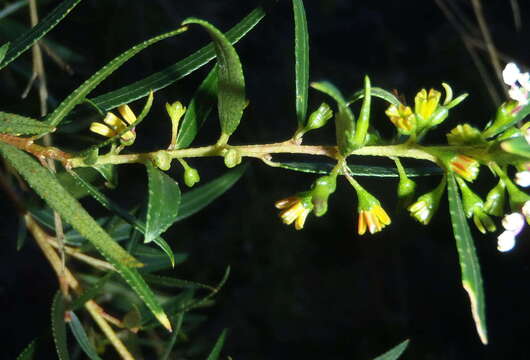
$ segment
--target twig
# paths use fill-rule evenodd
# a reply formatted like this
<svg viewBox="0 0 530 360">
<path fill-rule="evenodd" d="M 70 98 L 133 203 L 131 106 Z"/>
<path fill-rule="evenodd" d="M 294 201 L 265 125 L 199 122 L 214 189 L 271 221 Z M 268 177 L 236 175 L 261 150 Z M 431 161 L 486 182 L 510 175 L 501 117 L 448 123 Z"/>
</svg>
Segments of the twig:
<svg viewBox="0 0 530 360">
<path fill-rule="evenodd" d="M 116 270 L 111 264 L 107 262 L 93 257 L 85 254 L 79 250 L 69 246 L 65 246 L 64 249 L 67 254 L 96 268 L 103 270 L 116 271 Z M 48 238 L 48 242 L 55 248 L 58 249 L 59 245 L 57 241 L 51 236 Z"/>
</svg>

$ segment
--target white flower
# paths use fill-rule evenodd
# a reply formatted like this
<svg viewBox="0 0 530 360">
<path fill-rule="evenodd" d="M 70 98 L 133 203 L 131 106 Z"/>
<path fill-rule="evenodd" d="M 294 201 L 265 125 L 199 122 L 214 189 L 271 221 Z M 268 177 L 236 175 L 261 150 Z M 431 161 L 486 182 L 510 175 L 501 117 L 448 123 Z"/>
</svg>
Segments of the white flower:
<svg viewBox="0 0 530 360">
<path fill-rule="evenodd" d="M 515 234 L 511 231 L 505 231 L 500 235 L 498 236 L 498 240 L 497 247 L 498 251 L 503 252 L 507 252 L 511 250 L 512 250 L 515 245 Z"/>
<path fill-rule="evenodd" d="M 502 73 L 503 79 L 506 84 L 510 86 L 510 90 L 508 91 L 510 98 L 516 101 L 522 105 L 528 104 L 528 94 L 530 90 L 530 73 L 521 73 L 519 69 L 516 64 L 512 63 L 508 63 Z"/>
<path fill-rule="evenodd" d="M 503 218 L 502 223 L 503 227 L 508 231 L 513 232 L 515 236 L 516 235 L 520 233 L 524 225 L 525 220 L 524 219 L 523 215 L 520 213 L 516 212 L 507 215 Z"/>
<path fill-rule="evenodd" d="M 515 181 L 519 186 L 526 187 L 530 186 L 530 171 L 526 170 L 525 171 L 521 171 L 516 173 L 515 177 Z"/>
</svg>

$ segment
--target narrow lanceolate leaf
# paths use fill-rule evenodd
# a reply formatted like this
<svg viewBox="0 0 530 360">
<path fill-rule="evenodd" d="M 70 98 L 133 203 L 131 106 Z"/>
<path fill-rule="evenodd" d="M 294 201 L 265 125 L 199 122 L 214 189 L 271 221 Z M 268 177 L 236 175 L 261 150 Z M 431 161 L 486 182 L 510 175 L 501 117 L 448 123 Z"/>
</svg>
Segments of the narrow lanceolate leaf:
<svg viewBox="0 0 530 360">
<path fill-rule="evenodd" d="M 523 136 L 519 136 L 508 140 L 501 143 L 501 148 L 507 152 L 527 158 L 530 158 L 530 145 Z"/>
<path fill-rule="evenodd" d="M 209 115 L 213 107 L 216 103 L 217 97 L 217 86 L 218 84 L 217 69 L 216 65 L 208 74 L 197 90 L 189 104 L 183 119 L 177 136 L 176 145 L 177 148 L 185 148 L 189 146 L 195 138 L 199 130 L 206 119 Z"/>
<path fill-rule="evenodd" d="M 82 325 L 77 317 L 74 312 L 68 312 L 71 319 L 68 323 L 69 327 L 73 334 L 77 342 L 85 354 L 92 360 L 103 360 L 98 356 L 96 351 L 92 345 Z"/>
<path fill-rule="evenodd" d="M 305 10 L 302 0 L 292 0 L 295 28 L 295 34 L 294 38 L 295 44 L 295 81 L 296 91 L 295 96 L 296 112 L 299 128 L 302 128 L 305 124 L 307 112 L 308 102 L 309 70 L 309 38 Z"/>
<path fill-rule="evenodd" d="M 396 106 L 400 105 L 401 103 L 397 97 L 393 94 L 381 88 L 377 87 L 371 87 L 371 96 L 380 98 Z M 365 90 L 361 89 L 355 93 L 348 99 L 347 104 L 349 105 L 363 98 L 365 94 Z"/>
<path fill-rule="evenodd" d="M 179 29 L 162 34 L 136 45 L 112 60 L 106 65 L 95 73 L 79 87 L 75 90 L 47 117 L 46 122 L 52 126 L 57 126 L 74 107 L 85 100 L 85 97 L 105 79 L 126 62 L 134 56 L 146 48 L 160 41 L 180 34 L 184 32 L 187 28 L 179 28 Z"/>
<path fill-rule="evenodd" d="M 395 360 L 399 358 L 409 345 L 409 340 L 407 339 L 390 350 L 374 359 L 375 360 Z"/>
<path fill-rule="evenodd" d="M 167 329 L 172 329 L 167 317 L 155 296 L 135 267 L 142 266 L 139 262 L 108 235 L 101 227 L 86 211 L 60 184 L 54 175 L 48 170 L 43 167 L 31 156 L 9 145 L 0 143 L 0 153 L 22 176 L 36 193 L 53 209 L 58 212 L 65 221 L 71 225 L 95 247 L 116 269 L 158 319 Z"/>
<path fill-rule="evenodd" d="M 149 196 L 146 220 L 145 243 L 149 242 L 155 239 L 170 227 L 176 220 L 180 204 L 181 198 L 180 190 L 178 184 L 169 176 L 156 168 L 149 162 L 146 165 L 148 177 L 148 190 Z"/>
<path fill-rule="evenodd" d="M 37 342 L 38 341 L 34 340 L 17 356 L 16 360 L 30 360 L 34 359 L 35 351 L 36 353 Z"/>
<path fill-rule="evenodd" d="M 64 321 L 65 313 L 65 307 L 64 300 L 62 294 L 58 291 L 55 295 L 53 301 L 51 314 L 52 326 L 52 331 L 56 349 L 59 360 L 64 360 L 69 359 L 69 355 L 67 345 L 66 330 L 65 319 Z"/>
<path fill-rule="evenodd" d="M 10 43 L 8 42 L 6 43 L 0 47 L 0 64 L 2 63 L 3 59 L 4 59 L 8 49 L 9 49 Z"/>
<path fill-rule="evenodd" d="M 325 82 L 312 83 L 311 86 L 316 89 L 330 96 L 337 102 L 338 110 L 335 117 L 336 139 L 341 155 L 345 156 L 355 149 L 356 145 L 354 140 L 355 132 L 355 120 L 353 114 L 347 105 L 340 91 L 332 84 L 330 82 L 324 81 Z"/>
<path fill-rule="evenodd" d="M 120 217 L 130 224 L 133 225 L 136 230 L 145 235 L 145 224 L 123 209 L 117 204 L 112 201 L 91 184 L 84 179 L 75 171 L 71 171 L 70 174 L 77 182 L 80 185 L 95 199 L 104 207 Z M 153 240 L 166 254 L 169 258 L 173 267 L 175 264 L 175 260 L 173 252 L 171 248 L 164 239 L 159 236 Z"/>
<path fill-rule="evenodd" d="M 28 49 L 37 41 L 57 25 L 81 0 L 65 0 L 60 4 L 35 26 L 22 35 L 14 41 L 13 41 L 2 62 L 0 62 L 0 69 L 7 65 Z"/>
<path fill-rule="evenodd" d="M 229 136 L 236 130 L 240 122 L 246 104 L 244 75 L 239 57 L 234 48 L 222 32 L 206 21 L 194 18 L 190 18 L 183 21 L 182 25 L 193 24 L 197 24 L 202 26 L 208 32 L 214 43 L 214 47 L 217 58 L 218 68 L 218 107 L 221 129 L 222 133 Z"/>
<path fill-rule="evenodd" d="M 36 135 L 45 134 L 53 131 L 56 129 L 54 127 L 37 120 L 27 117 L 22 116 L 15 114 L 0 112 L 0 133 L 18 135 Z"/>
<path fill-rule="evenodd" d="M 485 299 L 479 262 L 469 227 L 465 215 L 461 198 L 457 186 L 455 176 L 450 173 L 448 184 L 448 189 L 449 205 L 454 235 L 458 251 L 462 277 L 462 284 L 468 295 L 471 303 L 471 309 L 477 332 L 483 344 L 487 345 L 488 341 L 485 312 Z"/>
<path fill-rule="evenodd" d="M 215 52 L 213 44 L 209 44 L 194 53 L 172 65 L 139 81 L 110 92 L 99 96 L 92 99 L 94 104 L 105 111 L 108 111 L 122 104 L 131 102 L 147 95 L 150 90 L 155 91 L 166 87 L 190 74 L 215 58 Z M 226 38 L 233 44 L 237 42 L 257 25 L 265 15 L 267 11 L 264 7 L 258 7 L 251 12 L 237 24 L 225 33 Z"/>
<path fill-rule="evenodd" d="M 246 169 L 246 165 L 241 165 L 239 166 L 228 171 L 228 172 L 214 180 L 206 184 L 189 191 L 182 195 L 181 204 L 176 221 L 180 221 L 196 213 L 208 205 L 232 187 L 240 178 Z"/>
<path fill-rule="evenodd" d="M 221 334 L 217 340 L 216 343 L 207 358 L 207 360 L 218 360 L 223 346 L 225 341 L 226 335 L 227 329 L 223 330 Z"/>
<path fill-rule="evenodd" d="M 355 176 L 378 177 L 390 177 L 394 178 L 399 177 L 399 174 L 395 167 L 372 166 L 364 165 L 356 165 L 350 164 L 347 166 L 351 169 L 351 174 Z M 279 163 L 280 167 L 291 170 L 306 173 L 329 174 L 336 164 L 317 162 L 282 162 L 284 163 Z M 405 168 L 405 171 L 408 177 L 417 177 L 441 175 L 443 171 L 438 167 L 416 167 L 412 168 Z"/>
</svg>

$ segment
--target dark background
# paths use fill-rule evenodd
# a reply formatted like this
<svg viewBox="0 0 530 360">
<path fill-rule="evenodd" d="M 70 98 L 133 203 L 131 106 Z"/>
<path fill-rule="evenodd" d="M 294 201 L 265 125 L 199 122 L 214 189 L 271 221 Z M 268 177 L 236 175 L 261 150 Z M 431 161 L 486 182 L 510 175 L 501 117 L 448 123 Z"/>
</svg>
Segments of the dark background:
<svg viewBox="0 0 530 360">
<path fill-rule="evenodd" d="M 193 336 L 212 342 L 224 327 L 231 330 L 223 353 L 237 359 L 371 359 L 407 338 L 412 341 L 403 359 L 466 359 L 530 358 L 526 344 L 529 332 L 529 257 L 528 230 L 521 234 L 516 249 L 508 254 L 497 253 L 495 234 L 484 236 L 473 230 L 485 284 L 490 345 L 482 346 L 476 334 L 467 297 L 461 286 L 458 260 L 445 202 L 431 225 L 426 228 L 396 209 L 395 180 L 360 178 L 359 182 L 379 198 L 392 217 L 393 224 L 378 235 L 357 236 L 355 192 L 342 180 L 330 203 L 330 210 L 324 218 L 309 217 L 305 228 L 299 232 L 282 224 L 273 205 L 274 201 L 309 188 L 315 176 L 267 167 L 253 160 L 247 172 L 233 188 L 202 212 L 176 225 L 164 236 L 176 250 L 189 252 L 189 260 L 173 272 L 177 277 L 212 283 L 218 281 L 228 263 L 233 273 L 213 307 L 202 311 L 209 319 Z M 470 92 L 469 99 L 451 112 L 450 118 L 427 141 L 443 143 L 447 131 L 462 121 L 483 127 L 496 110 L 462 40 L 433 1 L 376 1 L 305 0 L 310 36 L 311 80 L 332 80 L 347 96 L 361 87 L 363 75 L 370 74 L 373 86 L 399 90 L 410 102 L 421 87 L 438 87 L 443 80 L 451 84 L 456 94 Z M 188 16 L 203 18 L 225 31 L 258 5 L 258 1 L 95 1 L 85 0 L 48 37 L 83 57 L 70 63 L 76 74 L 68 75 L 46 58 L 50 93 L 59 101 L 110 59 L 142 40 L 175 27 Z M 235 46 L 242 60 L 250 103 L 238 130 L 230 140 L 234 144 L 277 142 L 289 138 L 295 129 L 292 2 L 281 0 L 264 20 Z M 1 301 L 3 324 L 15 339 L 8 342 L 9 354 L 17 354 L 30 340 L 49 330 L 49 311 L 56 283 L 52 270 L 30 240 L 22 252 L 15 252 L 16 216 L 2 194 L 2 218 Z M 143 52 L 102 84 L 93 94 L 99 94 L 136 81 L 185 57 L 208 42 L 205 32 L 195 27 L 182 36 L 165 41 Z M 485 17 L 498 50 L 523 65 L 529 63 L 527 5 L 520 0 L 523 28 L 516 32 L 509 1 L 483 1 Z M 162 111 L 164 102 L 178 100 L 187 102 L 211 64 L 180 82 L 156 93 L 152 116 L 138 128 L 137 152 L 159 148 L 169 141 L 169 122 Z M 13 68 L 0 73 L 4 110 L 38 117 L 38 99 L 34 90 L 25 101 L 19 98 L 27 79 Z M 121 186 L 113 193 L 127 206 L 140 201 L 146 185 L 143 167 L 133 165 L 120 168 Z M 205 182 L 224 172 L 221 159 L 191 160 Z M 216 115 L 212 115 L 194 145 L 212 144 L 219 134 Z M 392 132 L 381 101 L 375 100 L 372 122 L 385 134 Z M 330 125 L 319 134 L 306 136 L 306 144 L 331 143 L 333 130 Z M 493 183 L 487 169 L 483 169 L 475 190 L 484 196 Z M 454 1 L 473 24 L 477 24 L 469 1 Z M 420 193 L 428 191 L 439 182 L 435 177 L 418 180 Z M 310 111 L 325 99 L 310 91 Z M 493 81 L 497 81 L 484 51 L 478 50 Z M 31 56 L 25 55 L 12 66 L 27 69 Z M 43 16 L 59 2 L 51 0 L 40 9 Z M 20 12 L 14 18 L 27 23 L 27 13 Z M 389 161 L 369 159 L 369 163 L 392 165 Z M 181 179 L 180 169 L 169 171 L 177 179 Z M 353 163 L 366 163 L 365 159 L 353 159 Z"/>
</svg>

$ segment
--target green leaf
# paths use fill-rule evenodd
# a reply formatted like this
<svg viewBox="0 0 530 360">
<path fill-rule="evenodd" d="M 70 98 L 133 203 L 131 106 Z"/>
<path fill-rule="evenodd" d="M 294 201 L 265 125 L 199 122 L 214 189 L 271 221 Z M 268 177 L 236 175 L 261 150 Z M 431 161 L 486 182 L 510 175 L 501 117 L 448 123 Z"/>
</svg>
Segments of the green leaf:
<svg viewBox="0 0 530 360">
<path fill-rule="evenodd" d="M 143 79 L 131 84 L 99 96 L 92 99 L 93 103 L 103 110 L 108 111 L 122 104 L 131 102 L 147 95 L 150 90 L 158 90 L 166 87 L 190 74 L 215 58 L 215 52 L 213 44 L 209 44 L 191 55 L 164 69 Z M 256 8 L 225 34 L 226 38 L 233 44 L 237 42 L 258 24 L 268 11 L 262 7 Z"/>
<path fill-rule="evenodd" d="M 311 83 L 312 87 L 324 93 L 333 98 L 336 102 L 339 110 L 335 117 L 336 135 L 337 144 L 341 155 L 346 156 L 355 149 L 356 145 L 354 141 L 355 131 L 355 119 L 353 114 L 347 105 L 341 93 L 334 85 L 326 81 L 316 83 L 318 82 Z"/>
<path fill-rule="evenodd" d="M 189 146 L 195 138 L 200 128 L 210 113 L 217 100 L 217 88 L 218 84 L 217 71 L 217 64 L 208 74 L 199 87 L 193 97 L 187 109 L 183 119 L 177 136 L 176 145 L 177 148 L 185 148 Z"/>
<path fill-rule="evenodd" d="M 98 279 L 96 283 L 95 283 L 87 289 L 84 290 L 82 294 L 73 301 L 68 307 L 71 310 L 75 311 L 82 307 L 88 301 L 94 298 L 100 293 L 107 281 L 111 279 L 114 275 L 114 273 L 110 272 L 104 276 Z"/>
<path fill-rule="evenodd" d="M 92 360 L 102 360 L 97 354 L 96 350 L 93 347 L 82 325 L 77 317 L 74 312 L 68 312 L 71 319 L 68 324 L 77 342 L 86 355 Z"/>
<path fill-rule="evenodd" d="M 36 353 L 37 340 L 35 339 L 17 356 L 16 360 L 32 360 L 34 359 L 35 351 Z"/>
<path fill-rule="evenodd" d="M 18 135 L 37 135 L 49 133 L 55 130 L 55 128 L 49 125 L 31 118 L 22 116 L 15 114 L 0 112 L 0 133 Z"/>
<path fill-rule="evenodd" d="M 158 319 L 169 330 L 170 324 L 168 319 L 153 293 L 135 268 L 133 268 L 141 264 L 134 257 L 127 252 L 104 231 L 101 227 L 86 211 L 60 184 L 52 173 L 43 167 L 31 156 L 9 145 L 0 143 L 0 153 L 23 177 L 34 191 L 53 209 L 57 211 L 65 221 L 71 225 L 95 247 L 116 269 L 120 274 L 145 303 Z"/>
<path fill-rule="evenodd" d="M 92 185 L 81 177 L 75 171 L 71 171 L 70 174 L 83 188 L 87 190 L 90 195 L 99 202 L 102 206 L 116 214 L 129 223 L 138 231 L 143 234 L 145 234 L 145 224 L 141 221 L 137 219 L 131 214 L 109 199 Z M 158 236 L 153 240 L 168 256 L 173 267 L 175 264 L 174 254 L 172 250 L 165 240 Z"/>
<path fill-rule="evenodd" d="M 166 174 L 154 167 L 151 162 L 147 162 L 146 165 L 148 177 L 149 198 L 146 218 L 145 235 L 145 243 L 151 242 L 169 228 L 176 220 L 180 204 L 181 196 L 178 183 Z"/>
<path fill-rule="evenodd" d="M 112 60 L 102 68 L 95 73 L 87 80 L 75 90 L 47 117 L 46 122 L 52 126 L 57 126 L 75 106 L 84 101 L 86 96 L 104 80 L 127 61 L 140 52 L 150 46 L 160 41 L 180 34 L 184 32 L 187 28 L 179 28 L 179 29 L 162 34 L 134 46 Z"/>
<path fill-rule="evenodd" d="M 483 133 L 484 138 L 490 138 L 501 133 L 522 121 L 525 118 L 530 114 L 530 102 L 521 108 L 509 122 L 502 122 L 498 125 L 487 128 Z"/>
<path fill-rule="evenodd" d="M 69 359 L 69 354 L 67 346 L 66 327 L 64 318 L 65 316 L 65 306 L 62 294 L 58 290 L 54 297 L 51 311 L 52 329 L 53 336 L 58 357 L 61 360 L 65 360 Z"/>
<path fill-rule="evenodd" d="M 407 339 L 390 350 L 374 359 L 375 360 L 395 360 L 399 358 L 409 345 L 409 340 Z"/>
<path fill-rule="evenodd" d="M 246 165 L 240 165 L 228 171 L 228 172 L 207 184 L 201 186 L 189 191 L 182 195 L 181 204 L 178 216 L 175 221 L 180 221 L 194 214 L 204 208 L 229 189 L 235 184 L 246 170 Z"/>
<path fill-rule="evenodd" d="M 187 280 L 164 276 L 148 274 L 144 274 L 144 277 L 149 284 L 168 287 L 184 288 L 193 289 L 201 289 L 214 290 L 211 286 Z"/>
<path fill-rule="evenodd" d="M 3 68 L 14 60 L 33 45 L 37 41 L 41 38 L 58 24 L 81 0 L 65 0 L 60 4 L 35 26 L 33 27 L 14 41 L 13 41 L 2 62 L 0 62 L 0 69 Z"/>
<path fill-rule="evenodd" d="M 94 168 L 106 181 L 105 185 L 110 188 L 113 189 L 117 187 L 118 185 L 118 175 L 117 170 L 115 165 L 109 164 L 102 164 L 98 165 L 93 165 L 92 168 Z"/>
<path fill-rule="evenodd" d="M 296 88 L 295 93 L 295 101 L 298 124 L 299 128 L 303 128 L 306 121 L 308 102 L 309 70 L 309 38 L 305 10 L 302 0 L 292 0 L 295 28 L 294 32 L 295 50 L 295 84 Z"/>
<path fill-rule="evenodd" d="M 225 341 L 227 330 L 223 330 L 221 334 L 217 340 L 207 359 L 208 360 L 218 360 L 223 346 Z"/>
<path fill-rule="evenodd" d="M 0 64 L 1 64 L 9 48 L 10 44 L 8 41 L 7 43 L 3 44 L 0 48 Z"/>
<path fill-rule="evenodd" d="M 23 216 L 18 216 L 18 224 L 17 235 L 16 250 L 19 251 L 21 250 L 25 243 L 26 237 L 27 239 L 27 228 L 23 218 Z"/>
<path fill-rule="evenodd" d="M 397 169 L 393 167 L 359 165 L 353 165 L 349 164 L 348 167 L 350 168 L 352 175 L 357 176 L 386 177 L 391 177 L 395 178 L 400 176 Z M 331 163 L 307 162 L 285 162 L 283 163 L 279 163 L 280 167 L 291 170 L 306 173 L 329 174 L 335 165 Z M 440 175 L 443 171 L 438 167 L 416 167 L 412 168 L 404 168 L 408 177 L 416 177 Z"/>
<path fill-rule="evenodd" d="M 174 263 L 171 263 L 167 255 L 154 248 L 143 245 L 136 245 L 136 246 L 132 253 L 146 265 L 140 269 L 142 274 L 150 273 L 162 270 L 166 270 L 184 262 L 188 258 L 187 254 L 183 253 L 173 253 Z"/>
<path fill-rule="evenodd" d="M 238 55 L 236 51 L 224 34 L 208 22 L 195 18 L 188 18 L 182 22 L 183 25 L 192 24 L 196 24 L 201 26 L 208 32 L 214 43 L 218 66 L 218 107 L 221 129 L 222 133 L 230 136 L 237 128 L 240 122 L 246 104 L 245 89 L 245 83 L 242 66 Z"/>
<path fill-rule="evenodd" d="M 371 96 L 380 98 L 396 106 L 400 105 L 401 103 L 397 97 L 391 93 L 381 88 L 377 87 L 371 87 Z M 347 105 L 350 105 L 355 102 L 363 98 L 364 98 L 364 89 L 361 89 L 352 95 L 347 102 Z"/>
<path fill-rule="evenodd" d="M 449 206 L 454 235 L 458 251 L 462 277 L 462 284 L 468 295 L 471 303 L 471 309 L 476 328 L 481 341 L 485 346 L 488 342 L 485 312 L 485 299 L 479 262 L 469 227 L 465 217 L 462 201 L 458 191 L 455 177 L 453 174 L 449 174 L 448 188 Z"/>
<path fill-rule="evenodd" d="M 527 158 L 530 158 L 530 145 L 523 136 L 517 136 L 519 137 L 512 138 L 508 140 L 501 143 L 501 148 L 507 152 Z"/>
<path fill-rule="evenodd" d="M 175 322 L 176 324 L 175 329 L 171 336 L 170 340 L 168 342 L 166 349 L 160 359 L 161 360 L 168 360 L 171 354 L 171 352 L 176 342 L 178 335 L 179 335 L 182 324 L 183 323 L 184 313 L 177 315 L 176 321 Z"/>
</svg>

